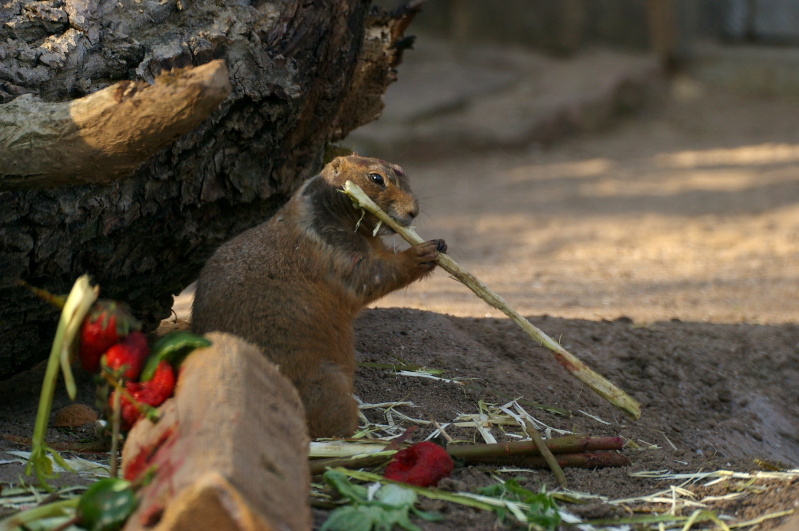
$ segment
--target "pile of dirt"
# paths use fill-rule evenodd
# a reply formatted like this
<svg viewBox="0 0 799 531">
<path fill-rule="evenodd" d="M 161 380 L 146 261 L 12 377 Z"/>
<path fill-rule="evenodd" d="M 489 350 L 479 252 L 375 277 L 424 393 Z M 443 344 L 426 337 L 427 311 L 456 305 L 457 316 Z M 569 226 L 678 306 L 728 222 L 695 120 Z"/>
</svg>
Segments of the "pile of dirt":
<svg viewBox="0 0 799 531">
<path fill-rule="evenodd" d="M 401 428 L 417 425 L 412 437 L 420 441 L 440 426 L 457 443 L 485 442 L 475 427 L 450 424 L 461 414 L 479 414 L 481 405 L 502 405 L 514 400 L 555 436 L 564 431 L 593 437 L 622 436 L 629 446 L 622 451 L 633 462 L 630 467 L 598 469 L 565 469 L 569 490 L 594 495 L 588 504 L 560 506 L 584 519 L 630 516 L 629 510 L 665 512 L 668 505 L 633 502 L 620 506 L 608 502 L 654 494 L 684 482 L 640 477 L 632 474 L 645 471 L 691 473 L 721 470 L 752 472 L 763 468 L 763 461 L 795 468 L 799 449 L 795 427 L 799 425 L 799 372 L 798 325 L 719 324 L 673 321 L 639 324 L 628 318 L 598 321 L 536 316 L 530 322 L 561 341 L 562 345 L 642 403 L 642 418 L 634 422 L 580 383 L 508 319 L 457 317 L 412 309 L 375 309 L 365 311 L 356 323 L 358 362 L 367 366 L 357 368 L 356 394 L 364 403 L 411 402 L 391 409 L 363 409 L 371 424 L 387 424 L 386 411 L 397 412 L 420 422 L 407 421 L 395 414 L 393 420 Z M 0 432 L 25 437 L 31 434 L 42 366 L 1 383 Z M 708 508 L 742 521 L 793 508 L 799 496 L 799 482 L 760 482 L 756 485 L 767 487 L 760 493 L 752 486 L 751 495 L 708 503 Z M 522 477 L 521 484 L 530 490 L 560 491 L 549 470 L 525 469 L 524 459 L 517 460 L 509 473 L 491 465 L 458 467 L 441 488 L 468 492 L 504 479 Z M 439 510 L 445 518 L 439 523 L 418 523 L 425 529 L 512 529 L 512 519 L 498 525 L 496 515 L 441 502 L 422 500 L 422 508 Z M 742 484 L 737 480 L 703 488 L 704 481 L 687 485 L 699 497 L 727 495 Z M 441 369 L 440 380 L 403 375 L 392 369 L 369 366 L 374 364 Z M 515 440 L 520 429 L 486 423 L 488 430 L 498 441 Z M 0 466 L 0 483 L 15 483 L 22 467 L 12 464 Z M 91 435 L 50 430 L 49 440 L 76 441 Z M 84 402 L 91 403 L 91 381 L 83 378 L 80 395 Z M 21 448 L 9 440 L 0 440 L 0 451 Z M 678 504 L 677 512 L 688 516 L 695 508 Z M 318 525 L 328 516 L 325 510 L 314 512 Z M 757 529 L 772 529 L 781 519 L 765 522 Z M 56 398 L 56 407 L 68 403 L 62 391 Z M 75 484 L 75 478 L 65 477 L 66 484 Z M 102 459 L 101 455 L 83 455 L 91 459 Z"/>
<path fill-rule="evenodd" d="M 464 384 L 400 375 L 387 368 L 358 368 L 355 393 L 366 403 L 413 402 L 395 409 L 408 416 L 445 426 L 462 413 L 479 413 L 478 403 L 503 404 L 516 399 L 534 418 L 552 428 L 589 436 L 623 436 L 629 443 L 630 467 L 598 470 L 567 469 L 568 489 L 616 500 L 650 495 L 683 482 L 632 477 L 633 472 L 652 471 L 689 473 L 725 470 L 752 472 L 763 466 L 756 459 L 789 467 L 796 466 L 799 447 L 795 426 L 799 426 L 799 388 L 795 385 L 799 378 L 799 326 L 695 323 L 675 320 L 644 325 L 623 317 L 612 321 L 569 320 L 545 316 L 530 318 L 531 322 L 642 403 L 643 411 L 639 421 L 632 421 L 580 383 L 555 362 L 547 350 L 536 345 L 509 319 L 456 317 L 411 309 L 375 309 L 365 312 L 357 322 L 358 362 L 415 366 L 443 370 L 442 378 L 463 379 Z M 799 485 L 795 482 L 737 501 L 724 501 L 711 508 L 740 520 L 793 508 L 799 496 Z M 466 491 L 495 482 L 495 476 L 507 479 L 521 475 L 530 490 L 537 491 L 542 484 L 553 491 L 558 489 L 549 471 L 498 473 L 495 466 L 459 468 L 445 487 Z M 494 516 L 448 506 L 444 522 L 424 525 L 426 529 L 494 528 Z M 612 517 L 625 513 L 616 506 L 598 502 L 565 508 L 586 518 Z M 475 428 L 444 428 L 455 441 L 484 442 Z M 419 440 L 434 431 L 431 425 L 421 425 L 414 437 Z M 489 427 L 498 441 L 511 440 L 500 427 Z M 373 413 L 369 419 L 376 423 L 387 422 Z M 701 499 L 709 491 L 695 488 Z M 735 485 L 729 484 L 718 489 L 731 491 Z M 772 524 L 765 523 L 758 529 L 769 529 Z M 694 510 L 685 506 L 684 515 Z"/>
</svg>

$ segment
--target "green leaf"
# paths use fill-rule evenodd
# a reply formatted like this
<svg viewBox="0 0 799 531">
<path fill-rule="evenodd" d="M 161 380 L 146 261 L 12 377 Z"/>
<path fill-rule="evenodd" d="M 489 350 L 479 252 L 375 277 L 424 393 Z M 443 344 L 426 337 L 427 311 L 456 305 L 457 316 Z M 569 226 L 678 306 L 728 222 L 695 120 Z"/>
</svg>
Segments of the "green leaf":
<svg viewBox="0 0 799 531">
<path fill-rule="evenodd" d="M 375 494 L 373 499 L 368 499 L 366 487 L 353 484 L 342 472 L 335 470 L 328 470 L 323 476 L 324 480 L 342 495 L 350 500 L 351 505 L 342 506 L 333 511 L 319 531 L 373 531 L 389 531 L 398 526 L 409 531 L 421 531 L 409 519 L 411 513 L 431 522 L 440 519 L 440 515 L 416 510 L 413 505 L 416 501 L 416 492 L 395 484 L 382 485 Z"/>
<path fill-rule="evenodd" d="M 375 522 L 376 515 L 375 511 L 380 512 L 381 509 L 369 506 L 355 506 L 349 505 L 335 509 L 319 530 L 321 531 L 371 531 Z"/>
<path fill-rule="evenodd" d="M 140 381 L 149 381 L 153 376 L 160 361 L 168 361 L 173 367 L 177 367 L 190 352 L 197 348 L 206 347 L 212 345 L 211 341 L 204 337 L 193 333 L 189 331 L 175 331 L 167 334 L 158 340 L 154 345 L 142 371 Z"/>
<path fill-rule="evenodd" d="M 440 521 L 444 518 L 440 513 L 433 511 L 422 511 L 414 507 L 409 508 L 413 514 L 422 519 L 431 522 Z"/>
<path fill-rule="evenodd" d="M 323 476 L 323 480 L 337 490 L 343 496 L 356 503 L 363 504 L 367 503 L 367 489 L 360 485 L 353 485 L 346 476 L 340 472 L 335 470 L 327 470 Z"/>
<path fill-rule="evenodd" d="M 374 497 L 379 500 L 383 506 L 398 508 L 408 507 L 413 505 L 416 501 L 416 495 L 413 491 L 404 488 L 398 485 L 390 484 L 381 487 Z"/>
<path fill-rule="evenodd" d="M 551 495 L 546 494 L 542 487 L 541 492 L 537 493 L 530 491 L 519 485 L 517 479 L 511 479 L 506 481 L 481 488 L 478 492 L 483 495 L 526 504 L 527 508 L 524 515 L 528 523 L 532 523 L 546 530 L 556 530 L 560 524 L 561 519 L 555 503 Z M 507 513 L 505 508 L 496 507 L 494 510 L 500 520 L 503 520 Z"/>
<path fill-rule="evenodd" d="M 21 529 L 33 531 L 42 530 L 51 530 L 56 529 L 58 525 L 72 520 L 74 515 L 74 510 L 78 503 L 79 499 L 77 496 L 69 499 L 39 505 L 16 513 L 6 518 L 0 520 L 0 530 L 16 530 Z"/>
<path fill-rule="evenodd" d="M 116 478 L 106 478 L 96 482 L 81 496 L 77 509 L 80 525 L 92 531 L 114 531 L 121 528 L 129 516 L 136 509 L 137 501 L 130 482 Z"/>
</svg>

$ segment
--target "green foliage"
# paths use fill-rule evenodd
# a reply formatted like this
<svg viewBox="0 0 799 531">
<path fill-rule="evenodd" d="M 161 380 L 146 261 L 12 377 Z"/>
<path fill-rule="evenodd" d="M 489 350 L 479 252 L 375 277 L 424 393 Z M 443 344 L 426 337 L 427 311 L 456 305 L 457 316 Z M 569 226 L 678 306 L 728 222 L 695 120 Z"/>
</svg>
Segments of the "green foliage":
<svg viewBox="0 0 799 531">
<path fill-rule="evenodd" d="M 77 507 L 78 522 L 83 527 L 92 531 L 113 531 L 121 528 L 131 513 L 135 510 L 137 503 L 133 487 L 130 482 L 115 478 L 105 478 L 91 485 L 81 497 Z"/>
<path fill-rule="evenodd" d="M 195 334 L 189 331 L 178 331 L 167 334 L 156 341 L 142 371 L 140 378 L 142 382 L 151 380 L 160 361 L 168 361 L 173 367 L 177 367 L 190 352 L 197 348 L 206 347 L 211 346 L 211 341 L 201 336 Z"/>
<path fill-rule="evenodd" d="M 543 487 L 539 493 L 535 493 L 520 486 L 517 478 L 498 483 L 479 489 L 481 495 L 522 503 L 528 506 L 524 514 L 528 523 L 532 524 L 538 528 L 553 531 L 557 529 L 561 521 L 556 505 L 552 497 L 546 493 Z M 494 508 L 500 520 L 504 520 L 508 510 L 499 506 Z"/>
<path fill-rule="evenodd" d="M 382 485 L 373 490 L 362 485 L 354 484 L 342 473 L 334 470 L 329 470 L 323 476 L 325 481 L 347 499 L 348 504 L 335 509 L 319 531 L 389 531 L 396 526 L 409 531 L 420 531 L 418 527 L 410 522 L 409 516 L 412 514 L 428 521 L 436 521 L 442 519 L 438 513 L 420 511 L 414 507 L 416 500 L 416 493 L 409 489 L 394 484 Z"/>
</svg>

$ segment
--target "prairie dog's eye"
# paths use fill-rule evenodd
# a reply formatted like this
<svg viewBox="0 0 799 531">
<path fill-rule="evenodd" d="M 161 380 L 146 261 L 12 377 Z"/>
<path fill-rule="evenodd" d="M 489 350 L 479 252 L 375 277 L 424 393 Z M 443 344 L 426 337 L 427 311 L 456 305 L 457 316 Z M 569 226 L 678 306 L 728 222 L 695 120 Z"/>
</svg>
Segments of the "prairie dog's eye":
<svg viewBox="0 0 799 531">
<path fill-rule="evenodd" d="M 383 176 L 377 173 L 370 173 L 368 176 L 369 178 L 372 182 L 381 186 L 385 186 L 385 182 Z"/>
</svg>

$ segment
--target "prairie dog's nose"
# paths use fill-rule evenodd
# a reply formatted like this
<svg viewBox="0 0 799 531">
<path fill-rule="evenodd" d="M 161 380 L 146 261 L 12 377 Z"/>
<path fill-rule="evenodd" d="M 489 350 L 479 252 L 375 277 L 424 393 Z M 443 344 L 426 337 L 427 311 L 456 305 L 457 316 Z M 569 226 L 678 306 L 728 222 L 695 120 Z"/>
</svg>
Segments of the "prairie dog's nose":
<svg viewBox="0 0 799 531">
<path fill-rule="evenodd" d="M 391 217 L 395 219 L 399 224 L 405 227 L 410 226 L 412 222 L 419 213 L 419 209 L 418 205 L 415 201 L 409 208 L 405 209 L 401 209 L 393 208 L 391 213 Z"/>
</svg>

